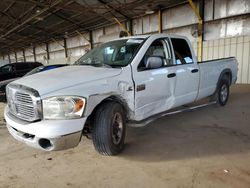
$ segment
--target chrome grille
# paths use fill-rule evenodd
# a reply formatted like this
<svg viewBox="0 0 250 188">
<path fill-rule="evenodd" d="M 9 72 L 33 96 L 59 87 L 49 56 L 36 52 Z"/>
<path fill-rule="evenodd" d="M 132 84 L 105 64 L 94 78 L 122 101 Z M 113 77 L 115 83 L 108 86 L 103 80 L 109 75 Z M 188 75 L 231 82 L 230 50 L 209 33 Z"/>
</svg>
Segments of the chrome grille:
<svg viewBox="0 0 250 188">
<path fill-rule="evenodd" d="M 39 95 L 37 91 L 27 87 L 19 85 L 13 84 L 11 84 L 7 86 L 7 97 L 9 109 L 10 113 L 20 119 L 28 121 L 35 121 L 41 119 L 41 101 Z"/>
<path fill-rule="evenodd" d="M 15 96 L 17 101 L 21 102 L 19 103 L 29 104 L 33 104 L 33 102 L 31 96 L 28 94 L 17 92 L 16 92 Z"/>
<path fill-rule="evenodd" d="M 28 106 L 21 104 L 16 104 L 16 110 L 17 114 L 23 117 L 29 116 L 27 117 L 29 118 L 34 118 L 35 116 L 34 107 L 30 106 Z"/>
</svg>

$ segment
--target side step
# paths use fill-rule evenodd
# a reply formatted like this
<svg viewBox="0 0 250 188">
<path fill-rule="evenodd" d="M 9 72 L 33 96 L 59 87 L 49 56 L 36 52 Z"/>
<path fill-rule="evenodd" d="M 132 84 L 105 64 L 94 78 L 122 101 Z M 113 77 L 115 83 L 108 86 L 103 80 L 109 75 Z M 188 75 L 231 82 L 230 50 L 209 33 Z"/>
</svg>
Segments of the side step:
<svg viewBox="0 0 250 188">
<path fill-rule="evenodd" d="M 207 103 L 194 106 L 181 108 L 181 109 L 170 111 L 172 110 L 164 112 L 156 115 L 154 115 L 144 120 L 137 122 L 139 121 L 132 121 L 128 122 L 128 126 L 133 127 L 142 127 L 160 118 L 167 116 L 176 114 L 184 112 L 188 112 L 194 110 L 204 107 L 209 106 L 217 103 L 215 102 L 217 101 L 214 101 Z"/>
</svg>

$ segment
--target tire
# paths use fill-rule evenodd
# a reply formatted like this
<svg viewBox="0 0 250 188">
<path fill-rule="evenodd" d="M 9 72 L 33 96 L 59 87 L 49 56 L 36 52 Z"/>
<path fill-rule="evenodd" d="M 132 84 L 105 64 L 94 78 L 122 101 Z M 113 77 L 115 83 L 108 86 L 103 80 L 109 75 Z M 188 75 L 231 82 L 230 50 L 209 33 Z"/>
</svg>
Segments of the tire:
<svg viewBox="0 0 250 188">
<path fill-rule="evenodd" d="M 218 88 L 217 99 L 217 103 L 221 106 L 225 106 L 229 98 L 229 83 L 228 79 L 224 79 L 226 78 L 222 79 L 219 83 Z"/>
<path fill-rule="evenodd" d="M 100 154 L 110 156 L 119 154 L 124 148 L 124 144 L 126 132 L 126 125 L 125 116 L 123 108 L 119 103 L 111 102 L 107 102 L 103 104 L 97 109 L 94 119 L 93 132 L 92 134 L 93 142 L 95 148 Z"/>
</svg>

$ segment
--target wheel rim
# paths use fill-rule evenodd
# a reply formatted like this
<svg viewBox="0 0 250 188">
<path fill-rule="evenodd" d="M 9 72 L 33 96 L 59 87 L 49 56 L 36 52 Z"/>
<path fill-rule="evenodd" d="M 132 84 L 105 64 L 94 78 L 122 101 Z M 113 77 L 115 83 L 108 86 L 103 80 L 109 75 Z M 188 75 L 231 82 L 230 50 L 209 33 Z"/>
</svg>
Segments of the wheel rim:
<svg viewBox="0 0 250 188">
<path fill-rule="evenodd" d="M 122 115 L 120 113 L 116 113 L 113 118 L 112 123 L 112 137 L 113 143 L 117 145 L 118 144 L 119 144 L 122 138 L 123 130 L 123 124 Z"/>
<path fill-rule="evenodd" d="M 223 102 L 225 102 L 227 98 L 228 94 L 228 89 L 225 83 L 224 85 L 222 85 L 220 93 L 222 103 Z"/>
</svg>

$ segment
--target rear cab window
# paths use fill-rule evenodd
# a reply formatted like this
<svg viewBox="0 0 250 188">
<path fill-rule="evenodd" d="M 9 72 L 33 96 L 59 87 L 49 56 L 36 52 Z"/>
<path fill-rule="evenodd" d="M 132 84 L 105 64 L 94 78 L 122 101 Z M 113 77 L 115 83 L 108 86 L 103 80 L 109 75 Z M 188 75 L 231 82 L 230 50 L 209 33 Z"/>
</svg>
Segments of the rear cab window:
<svg viewBox="0 0 250 188">
<path fill-rule="evenodd" d="M 176 65 L 182 65 L 189 64 L 193 63 L 193 59 L 191 51 L 189 46 L 186 40 L 185 39 L 175 38 L 171 38 L 171 40 L 175 57 L 176 61 Z"/>
</svg>

